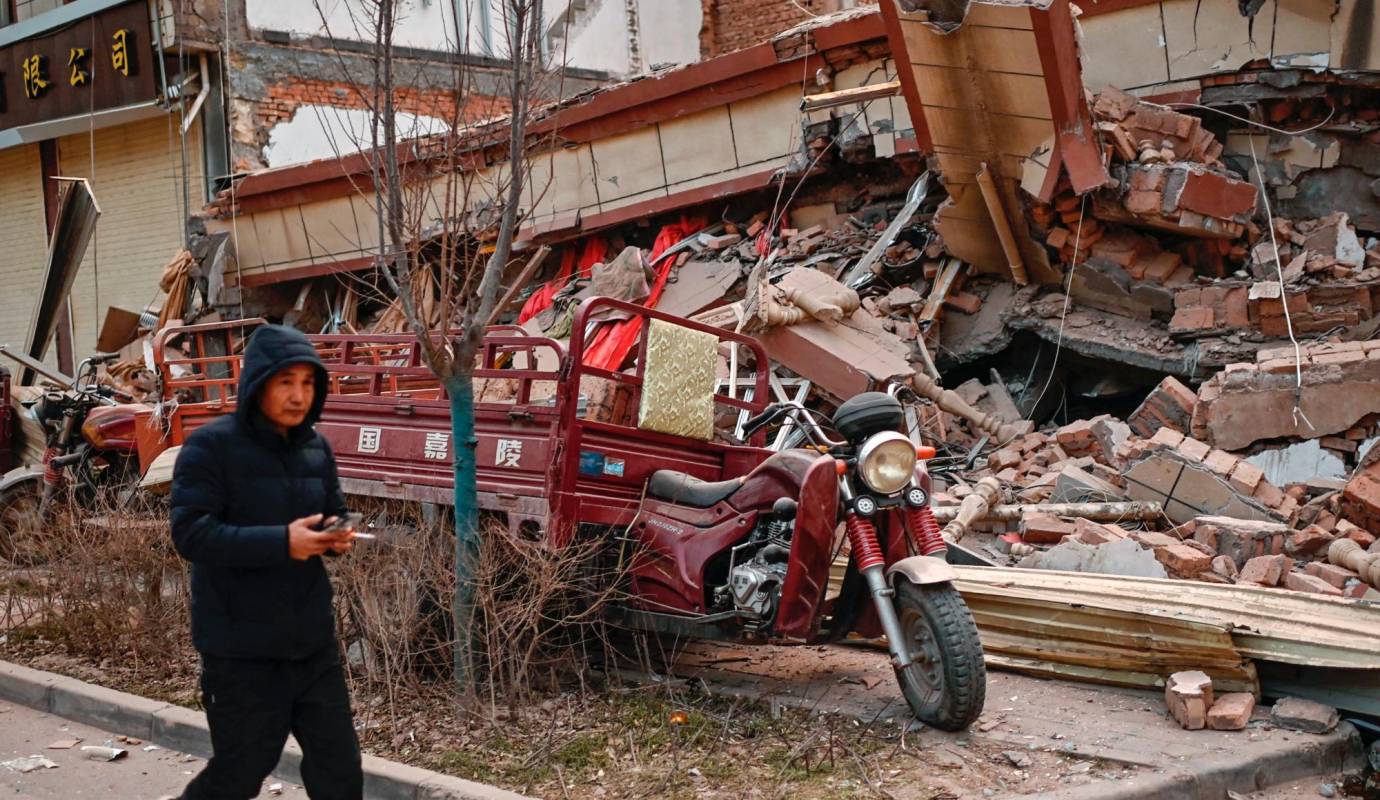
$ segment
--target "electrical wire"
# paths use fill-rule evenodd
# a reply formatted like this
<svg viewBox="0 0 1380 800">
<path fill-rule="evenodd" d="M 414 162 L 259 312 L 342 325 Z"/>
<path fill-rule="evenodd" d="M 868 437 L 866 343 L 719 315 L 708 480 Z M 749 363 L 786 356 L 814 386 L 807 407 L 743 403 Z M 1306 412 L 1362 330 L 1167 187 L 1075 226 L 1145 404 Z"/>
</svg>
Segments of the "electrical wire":
<svg viewBox="0 0 1380 800">
<path fill-rule="evenodd" d="M 1072 282 L 1077 265 L 1081 240 L 1081 233 L 1086 207 L 1087 195 L 1083 195 L 1080 205 L 1080 212 L 1079 223 L 1075 232 L 1075 246 L 1066 282 L 1064 288 L 1064 299 L 1054 354 L 1048 377 L 1041 391 L 1031 407 L 1032 413 L 1041 403 L 1053 380 L 1056 372 L 1064 335 L 1065 324 L 1070 305 Z"/>
<path fill-rule="evenodd" d="M 1275 228 L 1275 221 L 1257 155 L 1253 137 L 1248 137 L 1248 142 L 1257 179 L 1260 185 L 1260 193 L 1265 206 L 1270 239 L 1280 287 L 1280 301 L 1283 307 L 1286 328 L 1295 353 L 1296 386 L 1294 406 L 1292 412 L 1296 429 L 1301 418 L 1311 431 L 1314 427 L 1301 408 L 1302 376 L 1302 354 L 1292 323 Z"/>
<path fill-rule="evenodd" d="M 1321 128 L 1328 124 L 1335 115 L 1335 108 L 1330 108 L 1328 115 L 1322 122 L 1307 128 L 1295 131 L 1290 131 L 1274 127 L 1209 106 L 1184 102 L 1175 102 L 1162 105 L 1164 108 L 1181 107 L 1195 108 L 1208 111 L 1257 127 L 1286 135 L 1297 135 L 1310 132 Z"/>
</svg>

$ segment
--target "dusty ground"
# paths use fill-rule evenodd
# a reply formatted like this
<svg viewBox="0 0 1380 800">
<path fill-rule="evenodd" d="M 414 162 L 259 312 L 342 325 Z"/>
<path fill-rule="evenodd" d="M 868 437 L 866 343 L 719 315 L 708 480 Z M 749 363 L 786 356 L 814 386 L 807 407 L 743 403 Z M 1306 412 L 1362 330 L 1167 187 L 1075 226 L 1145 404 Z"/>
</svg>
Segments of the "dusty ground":
<svg viewBox="0 0 1380 800">
<path fill-rule="evenodd" d="M 619 682 L 584 692 L 569 691 L 517 710 L 476 704 L 471 711 L 458 710 L 443 684 L 412 691 L 380 692 L 366 686 L 356 686 L 357 723 L 367 752 L 543 797 L 560 798 L 702 797 L 769 798 L 893 797 L 932 800 L 1026 793 L 1132 774 L 1136 767 L 1088 757 L 1057 739 L 1036 740 L 1032 735 L 996 740 L 989 734 L 1004 724 L 1005 714 L 994 696 L 982 724 L 989 732 L 955 736 L 922 729 L 900 713 L 882 714 L 865 722 L 843 709 L 810 711 L 742 698 L 693 682 L 651 687 Z M 12 630 L 0 648 L 1 658 L 195 708 L 195 661 L 190 657 L 135 664 L 113 658 L 96 665 L 64 653 L 53 641 Z"/>
<path fill-rule="evenodd" d="M 39 754 L 58 765 L 54 768 L 46 768 L 24 773 L 0 766 L 0 795 L 26 800 L 111 800 L 148 800 L 180 793 L 187 783 L 205 764 L 203 759 L 132 740 L 120 741 L 114 733 L 75 723 L 27 708 L 0 702 L 0 763 Z M 129 752 L 122 759 L 108 762 L 88 760 L 79 748 L 84 745 L 102 746 L 108 742 Z M 259 797 L 305 798 L 305 792 L 298 786 L 271 777 Z M 52 748 L 54 744 L 68 744 L 77 739 L 75 746 Z M 274 785 L 279 788 L 276 793 L 267 788 Z"/>
</svg>

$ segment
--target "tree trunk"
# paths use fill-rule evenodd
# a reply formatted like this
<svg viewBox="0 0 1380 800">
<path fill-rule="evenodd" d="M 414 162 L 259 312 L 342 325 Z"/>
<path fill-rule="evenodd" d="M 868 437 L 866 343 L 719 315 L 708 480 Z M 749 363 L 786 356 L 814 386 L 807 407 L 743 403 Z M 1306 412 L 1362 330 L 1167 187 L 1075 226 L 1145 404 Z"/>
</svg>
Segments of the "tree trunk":
<svg viewBox="0 0 1380 800">
<path fill-rule="evenodd" d="M 455 556 L 456 585 L 453 606 L 454 629 L 457 640 L 454 652 L 454 675 L 458 690 L 463 692 L 473 688 L 471 684 L 473 635 L 471 623 L 474 609 L 474 593 L 481 540 L 477 496 L 477 468 L 473 384 L 471 375 L 466 370 L 465 374 L 451 374 L 445 377 L 443 383 L 450 399 L 454 480 Z"/>
</svg>

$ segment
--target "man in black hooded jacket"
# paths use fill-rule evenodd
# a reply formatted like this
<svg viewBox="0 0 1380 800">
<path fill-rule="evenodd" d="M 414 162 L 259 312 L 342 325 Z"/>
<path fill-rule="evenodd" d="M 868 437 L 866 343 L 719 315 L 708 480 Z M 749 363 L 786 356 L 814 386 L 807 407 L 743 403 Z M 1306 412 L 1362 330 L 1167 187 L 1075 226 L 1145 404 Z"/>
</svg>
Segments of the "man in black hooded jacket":
<svg viewBox="0 0 1380 800">
<path fill-rule="evenodd" d="M 189 435 L 175 464 L 172 494 L 172 536 L 179 554 L 191 563 L 192 636 L 202 660 L 202 690 L 215 754 L 184 792 L 184 800 L 253 798 L 279 759 L 290 732 L 302 747 L 301 774 L 309 796 L 315 800 L 359 800 L 362 796 L 361 762 L 334 628 L 331 585 L 320 556 L 347 552 L 353 532 L 323 532 L 321 524 L 347 512 L 333 455 L 327 441 L 313 429 L 326 399 L 327 374 L 314 348 L 301 332 L 270 324 L 255 330 L 244 355 L 236 410 Z"/>
</svg>

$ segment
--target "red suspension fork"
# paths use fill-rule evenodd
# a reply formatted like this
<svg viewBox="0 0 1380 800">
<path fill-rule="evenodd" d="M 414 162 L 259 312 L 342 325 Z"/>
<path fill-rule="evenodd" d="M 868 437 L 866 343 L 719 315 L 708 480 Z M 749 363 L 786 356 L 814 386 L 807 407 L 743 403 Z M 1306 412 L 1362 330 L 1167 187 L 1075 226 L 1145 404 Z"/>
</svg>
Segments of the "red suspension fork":
<svg viewBox="0 0 1380 800">
<path fill-rule="evenodd" d="M 921 555 L 932 556 L 945 552 L 947 548 L 947 544 L 942 537 L 938 523 L 930 506 L 915 507 L 908 505 L 905 510 L 905 523 L 912 540 Z"/>
<path fill-rule="evenodd" d="M 886 636 L 894 667 L 899 670 L 907 667 L 913 660 L 906 644 L 895 607 L 892 601 L 895 592 L 888 584 L 884 573 L 885 561 L 875 526 L 870 520 L 854 512 L 850 512 L 845 521 L 845 527 L 855 564 L 864 578 L 873 598 L 879 621 Z"/>
<path fill-rule="evenodd" d="M 885 562 L 876 529 L 871 521 L 855 513 L 849 513 L 845 523 L 845 528 L 855 562 L 859 570 L 864 572 L 871 568 L 884 566 Z"/>
</svg>

